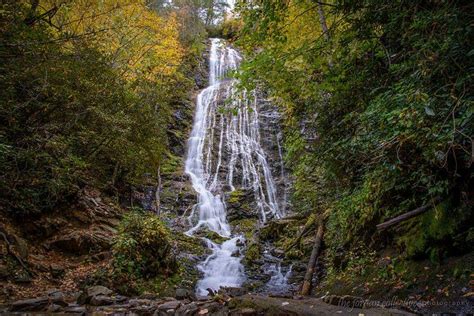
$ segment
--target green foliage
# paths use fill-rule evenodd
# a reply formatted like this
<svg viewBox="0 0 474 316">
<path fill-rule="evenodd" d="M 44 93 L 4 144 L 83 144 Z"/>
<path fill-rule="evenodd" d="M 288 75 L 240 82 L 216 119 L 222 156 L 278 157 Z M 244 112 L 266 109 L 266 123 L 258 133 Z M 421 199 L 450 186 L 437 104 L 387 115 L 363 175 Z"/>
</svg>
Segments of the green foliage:
<svg viewBox="0 0 474 316">
<path fill-rule="evenodd" d="M 52 209 L 72 197 L 86 184 L 100 188 L 113 187 L 120 188 L 131 183 L 141 182 L 145 173 L 156 174 L 156 170 L 168 157 L 168 132 L 166 127 L 171 123 L 172 104 L 187 97 L 187 91 L 191 84 L 181 73 L 185 67 L 179 68 L 180 48 L 174 39 L 173 24 L 162 34 L 152 36 L 163 36 L 168 42 L 159 42 L 164 46 L 138 47 L 142 42 L 127 42 L 129 48 L 121 59 L 118 55 L 123 44 L 113 40 L 121 34 L 111 33 L 106 37 L 112 42 L 105 50 L 101 43 L 102 32 L 92 32 L 89 36 L 69 30 L 67 23 L 60 31 L 51 24 L 70 18 L 77 29 L 98 27 L 97 23 L 123 23 L 121 30 L 135 27 L 112 17 L 116 12 L 130 7 L 118 5 L 98 17 L 99 21 L 84 20 L 83 25 L 73 19 L 82 4 L 78 2 L 71 3 L 71 8 L 60 7 L 55 15 L 62 17 L 52 22 L 38 17 L 33 24 L 27 22 L 29 15 L 41 16 L 41 12 L 33 12 L 28 1 L 6 1 L 0 13 L 1 37 L 0 56 L 0 169 L 0 205 L 18 216 Z M 164 21 L 144 8 L 140 1 L 134 1 L 133 6 L 147 13 L 147 23 Z M 46 7 L 50 4 L 45 0 L 42 4 Z M 146 57 L 140 49 L 147 49 Z M 112 25 L 99 25 L 106 29 Z M 136 41 L 144 39 L 136 35 Z"/>
<path fill-rule="evenodd" d="M 240 77 L 244 85 L 251 87 L 257 85 L 265 86 L 284 112 L 286 121 L 285 156 L 295 177 L 293 204 L 296 211 L 324 213 L 327 217 L 326 243 L 331 253 L 354 249 L 359 242 L 371 243 L 379 237 L 374 226 L 383 221 L 431 202 L 433 198 L 441 197 L 443 203 L 424 215 L 403 224 L 392 240 L 405 256 L 423 256 L 435 258 L 473 248 L 465 247 L 474 214 L 469 206 L 472 183 L 472 164 L 473 106 L 472 83 L 473 53 L 469 38 L 473 38 L 466 1 L 447 2 L 359 1 L 331 1 L 327 4 L 316 4 L 312 1 L 282 1 L 264 0 L 257 5 L 241 3 L 240 10 L 244 25 L 238 42 L 248 55 Z M 319 8 L 324 12 L 328 29 L 326 34 L 316 21 L 320 21 Z"/>
<path fill-rule="evenodd" d="M 140 210 L 133 210 L 126 214 L 119 227 L 118 235 L 114 243 L 113 250 L 114 262 L 113 260 L 114 271 L 118 274 L 124 274 L 141 278 L 152 278 L 161 275 L 167 276 L 176 272 L 178 266 L 176 261 L 171 242 L 170 232 L 157 216 L 151 213 L 146 213 Z"/>
</svg>

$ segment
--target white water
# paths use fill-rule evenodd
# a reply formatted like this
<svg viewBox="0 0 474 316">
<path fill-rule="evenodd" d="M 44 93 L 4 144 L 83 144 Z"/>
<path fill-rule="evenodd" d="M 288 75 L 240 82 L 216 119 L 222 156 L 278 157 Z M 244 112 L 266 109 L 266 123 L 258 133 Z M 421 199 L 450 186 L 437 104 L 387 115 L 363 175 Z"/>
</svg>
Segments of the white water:
<svg viewBox="0 0 474 316">
<path fill-rule="evenodd" d="M 208 229 L 224 237 L 231 237 L 231 229 L 227 221 L 224 194 L 225 189 L 233 191 L 237 187 L 253 190 L 261 221 L 265 222 L 268 217 L 282 217 L 277 197 L 276 186 L 265 153 L 260 143 L 259 119 L 256 94 L 237 90 L 237 80 L 224 78 L 228 72 L 237 69 L 242 58 L 238 52 L 219 39 L 212 39 L 209 62 L 209 80 L 210 86 L 200 92 L 196 101 L 196 111 L 192 130 L 188 143 L 188 152 L 185 168 L 186 173 L 190 176 L 193 187 L 198 195 L 198 202 L 188 219 L 194 225 L 187 233 L 191 235 L 201 229 Z M 245 279 L 244 269 L 240 262 L 241 258 L 230 255 L 238 250 L 237 241 L 240 237 L 234 237 L 219 245 L 206 240 L 213 252 L 199 267 L 204 274 L 204 278 L 198 282 L 197 289 L 198 294 L 203 295 L 207 294 L 207 287 L 215 291 L 222 286 L 240 286 Z"/>
<path fill-rule="evenodd" d="M 280 261 L 278 263 L 270 265 L 268 269 L 269 274 L 272 276 L 266 285 L 266 289 L 270 292 L 275 294 L 282 293 L 287 293 L 291 287 L 288 283 L 288 279 L 291 275 L 292 271 L 292 266 L 289 267 L 287 273 L 283 274 Z"/>
</svg>

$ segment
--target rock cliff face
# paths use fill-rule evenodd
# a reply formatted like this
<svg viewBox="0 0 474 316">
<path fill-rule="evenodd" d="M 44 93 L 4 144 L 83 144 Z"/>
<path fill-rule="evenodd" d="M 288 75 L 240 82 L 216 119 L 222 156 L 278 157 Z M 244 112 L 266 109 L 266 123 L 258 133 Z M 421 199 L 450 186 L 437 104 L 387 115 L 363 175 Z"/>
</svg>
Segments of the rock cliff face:
<svg viewBox="0 0 474 316">
<path fill-rule="evenodd" d="M 193 127 L 188 144 L 185 168 L 181 168 L 183 160 L 179 158 L 176 164 L 175 172 L 164 176 L 165 184 L 161 193 L 161 210 L 168 214 L 169 222 L 173 227 L 203 237 L 210 238 L 205 242 L 212 245 L 213 250 L 211 260 L 220 260 L 218 254 L 226 255 L 228 260 L 237 263 L 233 258 L 240 258 L 250 268 L 245 278 L 250 282 L 255 278 L 281 282 L 286 282 L 285 278 L 281 277 L 282 271 L 289 275 L 289 267 L 282 268 L 280 259 L 270 256 L 262 256 L 271 249 L 255 238 L 261 225 L 269 221 L 283 217 L 288 211 L 287 197 L 290 184 L 283 162 L 281 120 L 277 107 L 267 100 L 264 94 L 258 91 L 243 91 L 238 89 L 236 81 L 226 77 L 227 72 L 238 67 L 242 56 L 223 41 L 215 39 L 212 43 L 209 59 L 210 77 L 208 81 L 210 85 L 197 96 Z M 219 236 L 213 236 L 212 232 L 225 236 L 236 236 L 243 235 L 247 241 L 246 247 L 239 238 L 233 238 L 224 243 Z M 222 278 L 208 269 L 215 264 L 200 267 L 212 280 Z M 264 270 L 251 266 L 269 263 Z M 238 277 L 240 281 L 234 280 L 230 284 L 239 284 L 245 277 Z M 233 267 L 240 270 L 238 266 Z"/>
</svg>

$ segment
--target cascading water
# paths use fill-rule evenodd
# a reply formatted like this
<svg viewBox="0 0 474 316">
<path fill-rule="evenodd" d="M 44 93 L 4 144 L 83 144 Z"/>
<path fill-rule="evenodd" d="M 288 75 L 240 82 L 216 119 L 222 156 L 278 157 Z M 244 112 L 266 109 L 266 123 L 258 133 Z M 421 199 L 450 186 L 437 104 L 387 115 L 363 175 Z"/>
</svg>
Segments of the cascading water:
<svg viewBox="0 0 474 316">
<path fill-rule="evenodd" d="M 239 53 L 220 39 L 212 39 L 209 62 L 209 86 L 197 95 L 196 110 L 192 131 L 188 143 L 188 152 L 185 168 L 186 173 L 190 176 L 193 187 L 198 195 L 198 202 L 188 218 L 193 226 L 187 233 L 191 235 L 201 229 L 207 229 L 229 238 L 221 246 L 206 239 L 208 246 L 212 249 L 212 253 L 199 267 L 205 276 L 197 284 L 197 293 L 204 296 L 209 288 L 215 291 L 222 286 L 240 286 L 245 279 L 244 269 L 235 253 L 239 253 L 238 240 L 244 237 L 231 235 L 231 229 L 226 217 L 225 192 L 235 190 L 236 186 L 253 191 L 262 223 L 269 218 L 279 218 L 283 215 L 277 197 L 276 187 L 266 154 L 260 143 L 260 127 L 256 93 L 237 90 L 237 80 L 224 77 L 228 72 L 237 69 L 242 58 Z"/>
</svg>

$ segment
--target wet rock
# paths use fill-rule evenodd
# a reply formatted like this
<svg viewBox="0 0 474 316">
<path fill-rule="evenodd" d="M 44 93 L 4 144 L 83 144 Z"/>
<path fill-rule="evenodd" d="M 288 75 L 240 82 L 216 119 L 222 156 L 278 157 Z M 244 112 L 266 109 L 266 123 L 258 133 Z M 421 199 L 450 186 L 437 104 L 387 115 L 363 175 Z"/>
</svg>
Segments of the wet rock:
<svg viewBox="0 0 474 316">
<path fill-rule="evenodd" d="M 80 315 L 86 315 L 87 311 L 86 307 L 82 306 L 74 305 L 69 305 L 68 307 L 64 308 L 63 313 L 67 314 Z"/>
<path fill-rule="evenodd" d="M 172 300 L 174 301 L 169 301 L 164 303 L 164 304 L 159 305 L 158 308 L 159 311 L 163 311 L 176 310 L 181 304 L 181 302 L 176 300 Z"/>
<path fill-rule="evenodd" d="M 56 304 L 52 304 L 48 306 L 47 311 L 49 313 L 55 313 L 59 312 L 64 308 L 61 306 Z"/>
<path fill-rule="evenodd" d="M 77 303 L 81 305 L 87 304 L 91 302 L 92 298 L 96 296 L 108 296 L 113 293 L 113 291 L 103 286 L 97 285 L 99 286 L 94 286 L 87 288 L 87 290 L 86 291 L 81 293 L 77 299 Z"/>
<path fill-rule="evenodd" d="M 231 297 L 235 297 L 245 295 L 247 291 L 246 290 L 245 288 L 239 287 L 223 287 L 219 289 L 219 294 L 226 295 Z"/>
<path fill-rule="evenodd" d="M 63 306 L 68 306 L 68 305 L 65 300 L 64 293 L 57 289 L 51 289 L 53 290 L 48 291 L 47 295 L 50 302 L 51 302 L 57 305 Z"/>
<path fill-rule="evenodd" d="M 11 304 L 9 308 L 10 313 L 11 312 L 34 311 L 44 311 L 48 305 L 49 301 L 48 297 L 39 297 L 37 298 L 29 299 L 16 301 Z"/>
<path fill-rule="evenodd" d="M 112 298 L 108 296 L 104 295 L 95 295 L 97 296 L 92 296 L 89 303 L 93 306 L 98 306 L 111 305 L 115 303 L 115 300 Z"/>
<path fill-rule="evenodd" d="M 258 315 L 256 310 L 252 308 L 243 308 L 240 310 L 238 310 L 232 313 L 232 315 L 239 316 L 256 316 Z"/>
<path fill-rule="evenodd" d="M 227 219 L 231 222 L 237 220 L 249 218 L 258 218 L 258 208 L 255 202 L 254 194 L 252 190 L 239 189 L 231 192 L 227 195 L 226 199 L 227 205 Z"/>
<path fill-rule="evenodd" d="M 242 247 L 245 246 L 245 240 L 241 239 L 238 239 L 236 243 L 237 248 L 238 247 Z"/>
<path fill-rule="evenodd" d="M 199 308 L 195 302 L 190 302 L 192 303 L 183 305 L 176 310 L 176 315 L 179 316 L 194 315 L 199 309 Z"/>
<path fill-rule="evenodd" d="M 188 289 L 178 288 L 175 293 L 175 298 L 179 300 L 182 300 L 187 298 L 192 299 L 194 298 L 194 293 Z"/>
<path fill-rule="evenodd" d="M 87 295 L 93 297 L 91 296 L 102 295 L 109 295 L 113 293 L 114 292 L 106 287 L 98 285 L 99 286 L 93 286 L 88 288 L 87 291 Z"/>
<path fill-rule="evenodd" d="M 132 299 L 129 301 L 129 305 L 132 307 L 135 307 L 143 305 L 148 305 L 148 306 L 152 304 L 152 300 L 148 299 Z"/>
<path fill-rule="evenodd" d="M 285 256 L 285 252 L 284 250 L 277 248 L 275 248 L 271 250 L 271 254 L 276 257 L 281 258 L 283 258 Z"/>
<path fill-rule="evenodd" d="M 209 314 L 217 312 L 222 310 L 223 306 L 219 303 L 215 302 L 209 302 L 202 305 L 201 308 L 200 312 L 204 311 L 202 310 L 207 310 Z"/>
<path fill-rule="evenodd" d="M 133 307 L 129 310 L 135 315 L 153 315 L 156 310 L 156 306 L 150 305 L 152 306 L 145 305 L 141 305 L 139 306 Z"/>
<path fill-rule="evenodd" d="M 181 302 L 179 301 L 170 301 L 168 302 L 167 302 L 158 306 L 158 310 L 156 311 L 154 315 L 174 315 L 177 308 L 181 306 Z"/>
</svg>

